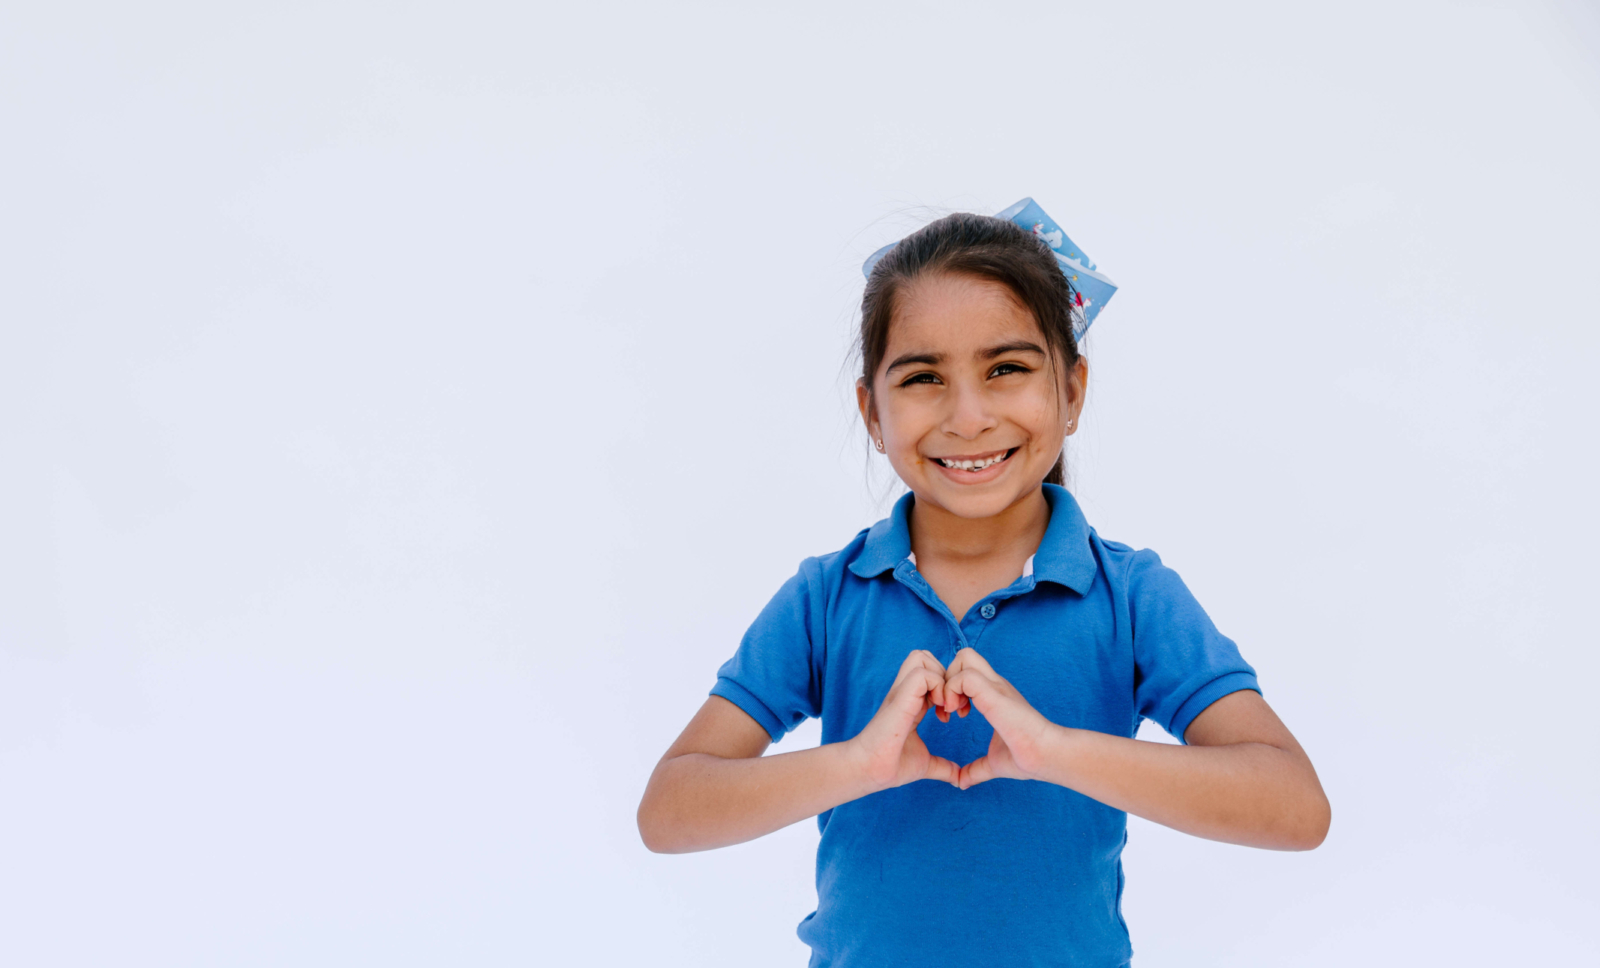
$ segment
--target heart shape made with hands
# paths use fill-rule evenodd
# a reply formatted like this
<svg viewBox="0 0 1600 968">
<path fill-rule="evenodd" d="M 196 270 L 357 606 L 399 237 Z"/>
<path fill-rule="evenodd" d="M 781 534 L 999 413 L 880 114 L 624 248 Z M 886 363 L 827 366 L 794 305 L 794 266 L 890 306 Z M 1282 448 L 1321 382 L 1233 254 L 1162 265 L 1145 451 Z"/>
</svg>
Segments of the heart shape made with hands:
<svg viewBox="0 0 1600 968">
<path fill-rule="evenodd" d="M 928 650 L 916 650 L 908 655 L 874 718 L 853 741 L 864 751 L 870 777 L 886 786 L 898 786 L 921 779 L 941 779 L 964 790 L 994 778 L 1035 779 L 1042 762 L 1043 743 L 1051 724 L 975 650 L 969 647 L 960 650 L 947 668 Z M 943 723 L 953 715 L 965 718 L 975 706 L 994 729 L 987 754 L 962 766 L 929 753 L 916 728 L 930 708 Z"/>
</svg>

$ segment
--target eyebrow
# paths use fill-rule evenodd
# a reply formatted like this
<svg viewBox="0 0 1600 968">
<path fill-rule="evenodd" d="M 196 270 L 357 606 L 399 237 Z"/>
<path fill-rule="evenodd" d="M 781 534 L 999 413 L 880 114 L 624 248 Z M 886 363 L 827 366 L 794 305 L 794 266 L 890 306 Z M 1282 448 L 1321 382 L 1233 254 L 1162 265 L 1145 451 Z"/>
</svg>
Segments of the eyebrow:
<svg viewBox="0 0 1600 968">
<path fill-rule="evenodd" d="M 981 351 L 978 355 L 984 359 L 992 359 L 1012 353 L 1023 352 L 1029 352 L 1044 356 L 1045 352 L 1041 347 L 1031 341 L 1022 340 L 1004 344 Z"/>
<path fill-rule="evenodd" d="M 1045 352 L 1041 347 L 1031 341 L 1019 340 L 980 350 L 977 355 L 980 359 L 992 359 L 1008 354 L 1020 352 L 1029 352 L 1044 356 Z M 901 367 L 912 365 L 937 365 L 946 361 L 946 355 L 941 353 L 910 353 L 896 358 L 885 370 L 886 375 Z"/>
<path fill-rule="evenodd" d="M 885 376 L 898 368 L 915 364 L 934 365 L 942 363 L 947 358 L 941 353 L 915 353 L 900 356 L 889 365 L 885 371 Z"/>
</svg>

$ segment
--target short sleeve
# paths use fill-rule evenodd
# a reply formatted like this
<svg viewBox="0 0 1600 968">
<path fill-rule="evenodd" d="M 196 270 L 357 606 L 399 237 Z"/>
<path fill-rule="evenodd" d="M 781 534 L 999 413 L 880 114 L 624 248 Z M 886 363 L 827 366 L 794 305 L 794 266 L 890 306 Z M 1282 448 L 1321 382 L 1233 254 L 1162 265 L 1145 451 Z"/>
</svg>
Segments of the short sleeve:
<svg viewBox="0 0 1600 968">
<path fill-rule="evenodd" d="M 821 650 L 813 647 L 820 621 L 813 620 L 820 612 L 816 586 L 807 576 L 815 561 L 809 558 L 795 575 L 782 586 L 751 625 L 734 655 L 718 669 L 718 680 L 709 693 L 730 700 L 763 726 L 775 742 L 806 719 L 820 715 L 822 671 L 814 656 Z"/>
<path fill-rule="evenodd" d="M 1182 743 L 1188 726 L 1204 710 L 1221 697 L 1245 689 L 1261 692 L 1254 669 L 1243 659 L 1233 641 L 1222 635 L 1175 571 L 1163 565 L 1155 552 L 1144 550 L 1134 554 L 1129 581 L 1129 600 L 1135 666 L 1135 701 L 1138 714 L 1159 724 Z"/>
</svg>

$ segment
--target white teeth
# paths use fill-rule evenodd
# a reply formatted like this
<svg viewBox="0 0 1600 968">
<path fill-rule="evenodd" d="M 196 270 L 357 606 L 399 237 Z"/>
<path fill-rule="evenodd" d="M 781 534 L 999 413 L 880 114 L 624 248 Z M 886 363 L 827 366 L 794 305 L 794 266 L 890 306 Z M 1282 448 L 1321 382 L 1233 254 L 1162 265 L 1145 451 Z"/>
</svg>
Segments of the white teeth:
<svg viewBox="0 0 1600 968">
<path fill-rule="evenodd" d="M 992 457 L 978 461 L 966 460 L 957 461 L 945 459 L 939 459 L 940 463 L 949 468 L 976 471 L 982 470 L 999 462 L 1006 457 L 1007 453 L 1003 452 Z"/>
</svg>

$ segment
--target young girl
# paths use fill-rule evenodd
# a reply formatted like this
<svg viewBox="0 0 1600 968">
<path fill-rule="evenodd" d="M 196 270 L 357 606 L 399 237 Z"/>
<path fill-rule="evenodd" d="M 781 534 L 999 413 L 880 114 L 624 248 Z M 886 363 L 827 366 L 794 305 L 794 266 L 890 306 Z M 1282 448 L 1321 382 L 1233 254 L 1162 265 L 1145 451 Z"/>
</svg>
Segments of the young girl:
<svg viewBox="0 0 1600 968">
<path fill-rule="evenodd" d="M 1088 377 L 1073 331 L 1075 292 L 1045 241 L 1005 219 L 958 213 L 935 222 L 894 245 L 871 270 L 861 308 L 859 407 L 871 439 L 909 489 L 890 515 L 834 553 L 805 560 L 757 618 L 701 708 L 656 767 L 639 808 L 639 831 L 653 852 L 688 852 L 739 843 L 818 815 L 817 909 L 798 926 L 816 967 L 941 964 L 1121 966 L 1132 956 L 1120 905 L 1126 811 L 1201 837 L 1266 848 L 1303 850 L 1322 843 L 1330 808 L 1307 756 L 1261 696 L 1253 669 L 1157 555 L 1099 537 L 1064 486 L 1063 441 L 1077 429 Z M 822 746 L 763 758 L 764 749 L 810 715 L 822 717 Z M 1135 741 L 1140 718 L 1152 718 L 1186 746 Z"/>
</svg>

